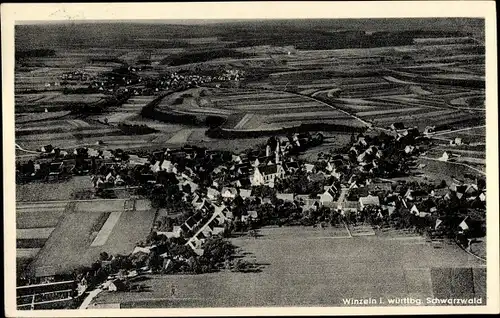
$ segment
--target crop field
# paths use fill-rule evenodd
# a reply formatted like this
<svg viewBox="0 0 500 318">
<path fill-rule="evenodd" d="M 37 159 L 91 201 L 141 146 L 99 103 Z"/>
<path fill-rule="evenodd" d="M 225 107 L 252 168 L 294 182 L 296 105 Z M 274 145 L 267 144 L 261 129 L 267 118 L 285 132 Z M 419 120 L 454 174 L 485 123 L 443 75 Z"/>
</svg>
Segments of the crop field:
<svg viewBox="0 0 500 318">
<path fill-rule="evenodd" d="M 79 266 L 86 266 L 96 260 L 101 252 L 105 251 L 110 254 L 127 254 L 133 251 L 135 244 L 146 237 L 152 226 L 154 215 L 154 210 L 146 209 L 134 211 L 123 211 L 123 200 L 121 206 L 122 211 L 106 238 L 99 246 L 91 246 L 94 240 L 110 215 L 110 212 L 117 212 L 105 204 L 101 207 L 90 204 L 85 211 L 81 210 L 65 213 L 39 253 L 31 265 L 32 270 L 42 266 L 51 266 L 58 272 L 67 272 Z M 99 205 L 100 201 L 94 203 Z M 76 239 L 66 239 L 71 237 Z"/>
<path fill-rule="evenodd" d="M 15 109 L 16 113 L 22 113 L 43 112 L 48 109 L 49 113 L 50 114 L 60 110 L 66 110 L 71 109 L 72 106 L 84 104 L 94 104 L 106 101 L 108 98 L 102 94 L 62 94 L 58 92 L 42 92 L 44 93 L 30 94 L 16 94 L 15 99 Z"/>
<path fill-rule="evenodd" d="M 54 183 L 38 183 L 16 184 L 16 202 L 33 201 L 48 201 L 69 200 L 74 192 L 84 190 L 93 189 L 92 182 L 88 176 L 76 176 L 67 181 Z"/>
<path fill-rule="evenodd" d="M 288 306 L 343 306 L 343 298 L 375 298 L 406 297 L 423 298 L 443 295 L 441 291 L 447 288 L 451 296 L 484 297 L 484 269 L 479 261 L 468 256 L 453 245 L 446 245 L 439 249 L 433 249 L 430 245 L 417 243 L 411 244 L 402 240 L 375 236 L 350 238 L 345 228 L 332 228 L 318 229 L 298 227 L 294 228 L 262 228 L 258 238 L 236 238 L 231 240 L 245 253 L 245 260 L 262 266 L 259 273 L 233 273 L 225 271 L 213 274 L 153 276 L 144 283 L 151 287 L 150 291 L 143 292 L 139 298 L 135 294 L 102 292 L 93 302 L 97 304 L 121 304 L 120 308 L 185 307 Z M 465 286 L 450 286 L 449 280 L 458 277 L 462 268 L 467 268 L 477 275 L 464 281 Z M 176 298 L 170 297 L 170 286 L 176 286 Z M 446 273 L 448 280 L 442 279 Z"/>
<path fill-rule="evenodd" d="M 176 112 L 196 114 L 215 114 L 228 117 L 224 127 L 237 130 L 263 130 L 297 126 L 303 123 L 316 123 L 320 117 L 322 122 L 358 126 L 351 117 L 332 108 L 314 99 L 291 93 L 275 91 L 235 89 L 216 89 L 204 90 L 196 89 L 187 91 L 181 94 L 173 94 L 160 103 L 160 108 L 165 107 Z M 185 107 L 188 103 L 192 107 Z"/>
</svg>

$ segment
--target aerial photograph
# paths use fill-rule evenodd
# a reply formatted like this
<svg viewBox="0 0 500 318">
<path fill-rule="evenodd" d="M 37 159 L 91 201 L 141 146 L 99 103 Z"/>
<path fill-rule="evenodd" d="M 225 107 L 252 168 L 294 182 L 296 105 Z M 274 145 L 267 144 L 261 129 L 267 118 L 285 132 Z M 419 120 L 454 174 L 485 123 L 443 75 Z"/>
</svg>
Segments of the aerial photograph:
<svg viewBox="0 0 500 318">
<path fill-rule="evenodd" d="M 15 162 L 16 310 L 65 309 L 292 307 L 415 306 L 487 306 L 486 285 L 486 189 L 485 20 L 481 18 L 356 18 L 348 19 L 148 20 L 90 20 L 15 22 Z"/>
</svg>

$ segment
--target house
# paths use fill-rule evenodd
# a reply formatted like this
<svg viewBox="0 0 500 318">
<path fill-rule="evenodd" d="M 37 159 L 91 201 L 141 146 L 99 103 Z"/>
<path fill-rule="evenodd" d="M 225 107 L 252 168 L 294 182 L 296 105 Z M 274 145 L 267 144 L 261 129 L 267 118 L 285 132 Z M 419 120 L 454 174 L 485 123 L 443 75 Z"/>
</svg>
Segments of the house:
<svg viewBox="0 0 500 318">
<path fill-rule="evenodd" d="M 391 205 L 382 205 L 381 207 L 383 211 L 387 211 L 387 214 L 390 216 L 396 209 L 396 207 Z"/>
<path fill-rule="evenodd" d="M 425 191 L 421 190 L 416 190 L 408 189 L 404 196 L 404 198 L 410 201 L 418 200 L 427 198 L 429 196 Z"/>
<path fill-rule="evenodd" d="M 219 191 L 211 187 L 207 189 L 207 197 L 211 200 L 215 200 L 222 194 Z"/>
<path fill-rule="evenodd" d="M 263 165 L 273 164 L 274 158 L 275 160 L 274 156 L 265 156 L 263 157 L 259 157 L 255 159 L 252 163 L 253 168 L 254 167 L 257 167 Z"/>
<path fill-rule="evenodd" d="M 276 197 L 278 200 L 282 200 L 286 202 L 293 202 L 294 200 L 294 194 L 292 193 L 278 193 L 277 192 Z"/>
<path fill-rule="evenodd" d="M 221 192 L 221 196 L 226 199 L 234 199 L 238 194 L 237 190 L 235 188 L 231 187 L 223 187 Z"/>
<path fill-rule="evenodd" d="M 419 208 L 418 209 L 417 205 L 413 204 L 413 205 L 410 210 L 410 213 L 417 215 L 420 213 Z"/>
<path fill-rule="evenodd" d="M 232 183 L 237 187 L 240 188 L 247 188 L 251 186 L 251 183 L 250 178 L 243 178 L 239 179 Z"/>
<path fill-rule="evenodd" d="M 111 292 L 124 291 L 128 290 L 126 283 L 122 280 L 121 279 L 117 279 L 112 281 L 111 281 L 103 287 L 103 289 L 106 289 Z"/>
<path fill-rule="evenodd" d="M 254 173 L 251 181 L 252 185 L 265 185 L 274 186 L 274 181 L 278 178 L 282 178 L 285 172 L 281 165 L 268 165 L 266 166 L 257 167 L 254 171 Z"/>
<path fill-rule="evenodd" d="M 41 147 L 41 152 L 46 153 L 53 153 L 54 149 L 55 148 L 51 145 L 46 145 Z"/>
<path fill-rule="evenodd" d="M 446 188 L 438 188 L 431 190 L 431 191 L 430 195 L 433 197 L 443 197 L 448 193 L 448 189 Z"/>
<path fill-rule="evenodd" d="M 336 188 L 332 186 L 333 187 L 329 187 L 325 192 L 320 195 L 320 200 L 321 204 L 326 205 L 324 204 L 332 203 L 335 199 L 337 194 L 336 189 Z"/>
<path fill-rule="evenodd" d="M 465 192 L 465 194 L 469 195 L 473 195 L 477 193 L 478 191 L 478 186 L 475 184 L 469 184 L 466 189 Z"/>
<path fill-rule="evenodd" d="M 435 126 L 427 126 L 424 130 L 424 134 L 426 135 L 433 134 L 435 131 Z"/>
<path fill-rule="evenodd" d="M 357 161 L 359 162 L 363 162 L 365 161 L 367 156 L 367 152 L 365 152 L 361 153 L 361 154 L 357 156 Z"/>
<path fill-rule="evenodd" d="M 198 184 L 195 183 L 189 180 L 184 180 L 184 181 L 179 183 L 179 187 L 182 191 L 185 186 L 189 186 L 190 192 L 191 193 L 195 193 L 198 188 L 199 188 Z"/>
<path fill-rule="evenodd" d="M 368 206 L 380 206 L 380 201 L 378 196 L 377 196 L 367 195 L 369 196 L 361 197 L 359 199 L 359 206 L 361 210 Z"/>
<path fill-rule="evenodd" d="M 151 250 L 151 248 L 149 247 L 144 247 L 136 246 L 133 251 L 132 254 L 132 255 L 138 253 L 150 254 Z"/>
<path fill-rule="evenodd" d="M 306 164 L 308 163 L 304 164 L 304 166 L 306 170 L 306 172 L 311 173 L 314 171 L 315 166 L 311 164 Z"/>
<path fill-rule="evenodd" d="M 404 130 L 405 129 L 404 124 L 400 122 L 396 122 L 396 123 L 391 124 L 389 128 L 394 131 Z"/>
<path fill-rule="evenodd" d="M 485 202 L 486 200 L 486 193 L 484 192 L 482 192 L 479 196 L 480 201 Z"/>
<path fill-rule="evenodd" d="M 49 169 L 49 176 L 58 176 L 62 173 L 63 169 L 63 162 L 54 162 L 50 164 Z"/>
<path fill-rule="evenodd" d="M 445 151 L 442 155 L 442 156 L 438 158 L 438 160 L 443 161 L 448 161 L 450 157 L 450 154 L 449 156 L 448 152 Z"/>
<path fill-rule="evenodd" d="M 365 137 L 363 136 L 359 136 L 356 143 L 354 144 L 359 145 L 365 147 L 368 145 L 368 144 Z"/>
<path fill-rule="evenodd" d="M 232 161 L 237 162 L 235 163 L 240 163 L 240 164 L 246 161 L 248 161 L 248 158 L 246 154 L 242 154 L 238 155 L 233 155 L 232 157 Z"/>
<path fill-rule="evenodd" d="M 251 190 L 249 189 L 239 189 L 239 194 L 243 199 L 250 198 L 251 196 Z"/>
<path fill-rule="evenodd" d="M 462 145 L 462 138 L 456 137 L 455 139 L 451 140 L 450 141 L 450 145 Z"/>
<path fill-rule="evenodd" d="M 273 205 L 272 202 L 271 198 L 262 198 L 261 200 L 261 204 L 268 204 Z"/>
<path fill-rule="evenodd" d="M 407 145 L 404 150 L 406 154 L 412 154 L 414 152 L 415 148 L 413 145 Z"/>
<path fill-rule="evenodd" d="M 143 158 L 136 155 L 129 155 L 128 165 L 133 167 L 136 166 L 144 165 L 148 163 L 150 161 L 146 158 Z"/>
<path fill-rule="evenodd" d="M 292 174 L 299 170 L 300 168 L 300 167 L 297 161 L 292 161 L 288 162 L 285 162 L 284 164 L 284 168 L 287 173 Z"/>
</svg>

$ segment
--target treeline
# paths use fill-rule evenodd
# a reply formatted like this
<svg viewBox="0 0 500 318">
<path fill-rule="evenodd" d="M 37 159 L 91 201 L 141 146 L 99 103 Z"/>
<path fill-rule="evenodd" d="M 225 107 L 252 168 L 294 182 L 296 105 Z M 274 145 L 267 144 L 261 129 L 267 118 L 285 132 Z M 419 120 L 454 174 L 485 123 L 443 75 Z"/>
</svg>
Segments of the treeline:
<svg viewBox="0 0 500 318">
<path fill-rule="evenodd" d="M 351 30 L 336 32 L 332 32 L 315 30 L 314 32 L 302 28 L 293 30 L 293 32 L 262 32 L 262 30 L 241 30 L 232 33 L 221 38 L 222 41 L 233 41 L 226 47 L 233 48 L 265 45 L 271 43 L 276 46 L 284 46 L 293 45 L 296 49 L 305 50 L 340 49 L 361 48 L 369 48 L 412 45 L 415 38 L 436 37 L 460 37 L 465 35 L 461 32 L 456 31 L 450 32 L 418 30 L 399 31 L 393 32 L 385 31 L 368 34 L 363 31 Z"/>
<path fill-rule="evenodd" d="M 131 96 L 131 92 L 126 92 L 119 94 L 115 95 L 108 98 L 95 103 L 81 104 L 71 105 L 67 106 L 67 110 L 69 110 L 74 114 L 90 114 L 101 113 L 105 109 L 109 107 L 118 106 L 124 103 Z"/>
<path fill-rule="evenodd" d="M 225 118 L 223 117 L 212 115 L 201 116 L 197 116 L 192 114 L 184 114 L 166 111 L 162 111 L 157 109 L 156 108 L 165 96 L 169 95 L 175 92 L 181 91 L 183 89 L 179 89 L 168 93 L 167 95 L 162 95 L 157 98 L 144 107 L 141 111 L 141 116 L 148 118 L 157 120 L 169 123 L 173 123 L 197 126 L 217 127 L 221 125 L 225 122 Z"/>
<path fill-rule="evenodd" d="M 314 131 L 327 131 L 350 132 L 364 132 L 366 128 L 362 127 L 355 127 L 335 124 L 321 123 L 309 123 L 307 124 L 302 124 L 299 126 L 284 128 L 273 130 L 245 131 L 228 130 L 218 127 L 208 129 L 205 133 L 206 136 L 212 138 L 227 139 L 248 138 L 252 138 L 266 136 L 273 136 L 277 134 L 281 134 L 300 133 Z"/>
<path fill-rule="evenodd" d="M 16 51 L 15 54 L 15 58 L 16 60 L 25 58 L 40 57 L 52 57 L 56 55 L 55 50 L 47 49 L 32 49 L 34 50 Z"/>
<path fill-rule="evenodd" d="M 90 58 L 90 62 L 93 63 L 113 63 L 126 64 L 125 62 L 116 57 L 92 57 L 94 58 Z"/>
<path fill-rule="evenodd" d="M 235 58 L 244 58 L 254 56 L 253 54 L 239 52 L 235 50 L 229 49 L 218 49 L 214 50 L 200 52 L 186 53 L 170 56 L 162 60 L 160 64 L 164 65 L 177 66 L 185 64 L 204 62 L 214 59 L 219 58 L 228 58 L 226 57 Z"/>
<path fill-rule="evenodd" d="M 140 135 L 149 134 L 157 132 L 158 131 L 146 125 L 137 125 L 133 124 L 119 123 L 118 127 L 124 134 L 129 135 Z"/>
</svg>

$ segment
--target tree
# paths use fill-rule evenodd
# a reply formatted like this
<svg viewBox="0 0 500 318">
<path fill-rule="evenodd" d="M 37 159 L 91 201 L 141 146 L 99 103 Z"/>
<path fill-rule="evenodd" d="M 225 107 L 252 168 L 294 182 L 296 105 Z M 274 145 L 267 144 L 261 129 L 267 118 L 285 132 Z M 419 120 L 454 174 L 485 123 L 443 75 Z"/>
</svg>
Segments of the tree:
<svg viewBox="0 0 500 318">
<path fill-rule="evenodd" d="M 446 188 L 447 186 L 447 184 L 445 180 L 442 180 L 439 186 L 439 188 Z"/>
<path fill-rule="evenodd" d="M 103 251 L 104 252 L 101 252 L 99 257 L 100 261 L 105 261 L 109 259 L 111 257 L 107 254 L 109 253 L 107 253 Z"/>
</svg>

